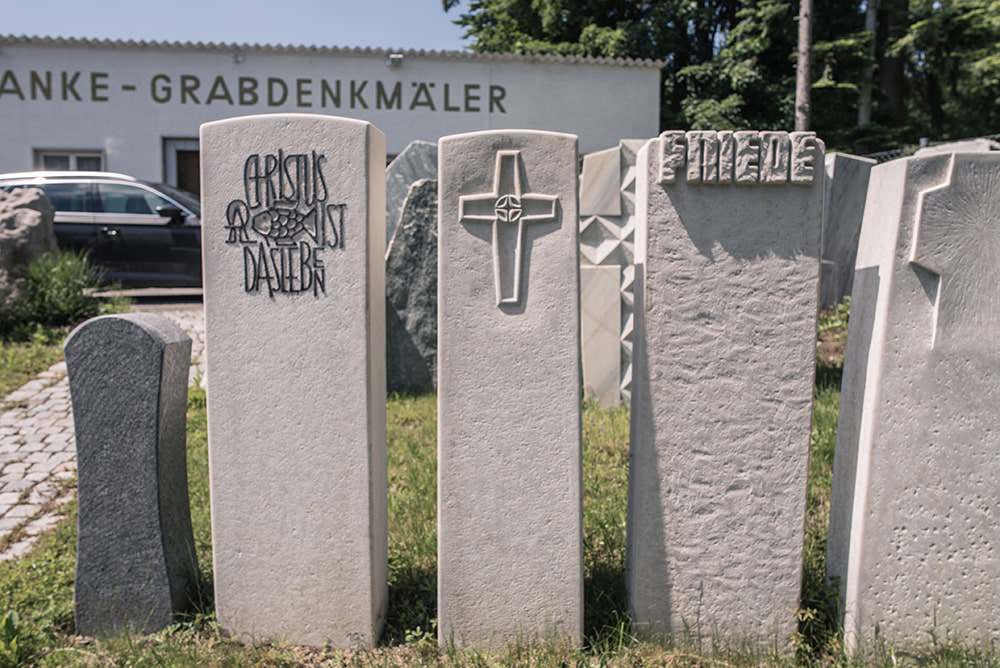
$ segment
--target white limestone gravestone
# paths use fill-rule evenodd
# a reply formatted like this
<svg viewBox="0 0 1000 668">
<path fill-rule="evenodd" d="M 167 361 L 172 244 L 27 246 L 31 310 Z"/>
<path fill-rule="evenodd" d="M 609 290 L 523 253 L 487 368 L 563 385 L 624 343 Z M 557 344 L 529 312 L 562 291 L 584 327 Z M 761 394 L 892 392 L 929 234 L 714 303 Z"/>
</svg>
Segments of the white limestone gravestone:
<svg viewBox="0 0 1000 668">
<path fill-rule="evenodd" d="M 65 342 L 65 355 L 70 384 L 78 464 L 78 524 L 75 605 L 76 633 L 83 635 L 110 635 L 125 632 L 151 633 L 173 623 L 174 613 L 191 607 L 198 572 L 189 511 L 185 439 L 188 376 L 192 340 L 173 322 L 155 314 L 129 314 L 94 318 L 77 327 Z"/>
<path fill-rule="evenodd" d="M 810 132 L 667 132 L 644 146 L 637 159 L 636 328 L 632 406 L 627 582 L 631 611 L 638 630 L 656 635 L 696 634 L 768 643 L 783 641 L 795 630 L 802 564 L 806 479 L 810 437 L 823 185 L 823 144 Z"/>
<path fill-rule="evenodd" d="M 835 459 L 828 551 L 828 574 L 839 583 L 846 642 L 852 648 L 876 632 L 892 643 L 924 641 L 934 632 L 940 637 L 996 642 L 1000 640 L 999 527 L 1000 429 L 1000 347 L 1000 264 L 1000 153 L 932 154 L 877 165 L 872 171 L 855 276 Z"/>
<path fill-rule="evenodd" d="M 277 114 L 230 119 L 202 125 L 203 249 L 207 361 L 211 384 L 208 401 L 216 607 L 221 627 L 237 635 L 315 645 L 348 646 L 375 642 L 385 619 L 387 587 L 384 288 L 385 143 L 382 133 L 365 121 L 319 115 Z"/>
<path fill-rule="evenodd" d="M 439 639 L 442 644 L 489 646 L 541 637 L 562 637 L 578 642 L 582 636 L 582 518 L 578 244 L 577 225 L 577 139 L 573 135 L 532 131 L 488 131 L 444 137 L 439 143 L 439 354 L 438 358 L 439 564 L 438 601 Z"/>
<path fill-rule="evenodd" d="M 601 406 L 611 407 L 620 404 L 620 378 L 621 342 L 620 338 L 621 306 L 621 269 L 617 266 L 599 266 L 583 265 L 580 270 L 582 375 L 585 397 L 597 401 Z"/>
<path fill-rule="evenodd" d="M 832 308 L 850 295 L 855 262 L 871 168 L 876 164 L 875 160 L 842 153 L 830 153 L 825 158 L 825 186 L 820 286 L 820 308 Z"/>
</svg>

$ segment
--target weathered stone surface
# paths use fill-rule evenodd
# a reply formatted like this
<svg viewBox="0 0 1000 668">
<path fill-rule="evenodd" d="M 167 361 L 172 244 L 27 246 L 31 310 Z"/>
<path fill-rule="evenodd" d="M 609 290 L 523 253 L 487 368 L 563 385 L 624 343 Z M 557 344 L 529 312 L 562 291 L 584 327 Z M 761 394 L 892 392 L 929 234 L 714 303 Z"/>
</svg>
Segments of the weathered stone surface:
<svg viewBox="0 0 1000 668">
<path fill-rule="evenodd" d="M 825 159 L 826 178 L 824 203 L 822 261 L 820 283 L 820 308 L 832 308 L 850 294 L 853 281 L 854 267 L 864 211 L 870 172 L 876 161 L 871 159 L 840 153 L 830 153 Z"/>
<path fill-rule="evenodd" d="M 391 241 L 401 216 L 410 187 L 421 179 L 437 179 L 437 162 L 438 148 L 436 143 L 418 140 L 410 143 L 386 168 L 386 242 Z"/>
<path fill-rule="evenodd" d="M 233 635 L 339 647 L 373 644 L 384 624 L 387 592 L 385 391 L 384 176 L 384 135 L 368 123 L 346 118 L 300 114 L 277 114 L 230 119 L 201 126 L 204 290 L 209 391 L 208 402 L 216 608 L 220 625 Z M 278 177 L 276 165 L 285 165 L 284 178 Z"/>
<path fill-rule="evenodd" d="M 19 188 L 8 192 L 0 190 L 0 302 L 4 297 L 4 293 L 17 291 L 17 277 L 35 258 L 56 248 L 53 224 L 54 211 L 43 191 L 37 188 Z"/>
<path fill-rule="evenodd" d="M 786 183 L 761 182 L 758 134 L 736 135 L 738 171 L 746 185 L 705 183 L 683 179 L 661 182 L 660 139 L 649 142 L 637 158 L 636 329 L 634 343 L 627 582 L 631 611 L 638 631 L 656 634 L 686 634 L 780 643 L 795 631 L 802 563 L 806 480 L 810 435 L 823 185 L 822 178 L 802 184 Z M 821 160 L 824 145 L 814 138 L 804 144 Z"/>
<path fill-rule="evenodd" d="M 946 153 L 959 153 L 1000 151 L 1000 142 L 986 138 L 978 138 L 945 143 L 918 149 L 915 153 L 915 157 L 925 157 L 931 155 Z"/>
<path fill-rule="evenodd" d="M 835 461 L 828 553 L 828 574 L 839 581 L 846 641 L 851 648 L 876 632 L 891 643 L 923 642 L 932 631 L 939 637 L 996 642 L 1000 637 L 997 574 L 1000 570 L 997 480 L 1000 476 L 1000 393 L 997 339 L 1000 334 L 1000 267 L 1000 154 L 940 154 L 894 161 L 873 167 L 857 259 Z"/>
<path fill-rule="evenodd" d="M 445 137 L 440 141 L 439 282 L 438 436 L 439 440 L 439 639 L 442 644 L 491 646 L 538 637 L 561 637 L 580 642 L 583 619 L 581 438 L 577 204 L 577 138 L 572 135 L 532 131 L 488 131 Z"/>
<path fill-rule="evenodd" d="M 172 623 L 174 612 L 189 607 L 197 572 L 188 501 L 185 424 L 191 341 L 182 330 L 166 318 L 150 313 L 95 318 L 82 324 L 68 337 L 65 348 L 76 437 L 78 476 L 78 528 L 75 597 L 76 633 L 84 635 L 107 635 L 128 631 L 148 634 Z"/>
<path fill-rule="evenodd" d="M 607 408 L 620 403 L 620 357 L 621 351 L 620 332 L 621 298 L 620 294 L 621 270 L 618 266 L 582 266 L 580 272 L 581 294 L 581 338 L 584 394 Z"/>
<path fill-rule="evenodd" d="M 386 262 L 387 314 L 387 346 L 388 390 L 392 392 L 416 393 L 433 391 L 436 384 L 437 328 L 437 180 L 422 179 L 412 184 L 401 213 L 400 222 L 389 245 Z"/>
</svg>

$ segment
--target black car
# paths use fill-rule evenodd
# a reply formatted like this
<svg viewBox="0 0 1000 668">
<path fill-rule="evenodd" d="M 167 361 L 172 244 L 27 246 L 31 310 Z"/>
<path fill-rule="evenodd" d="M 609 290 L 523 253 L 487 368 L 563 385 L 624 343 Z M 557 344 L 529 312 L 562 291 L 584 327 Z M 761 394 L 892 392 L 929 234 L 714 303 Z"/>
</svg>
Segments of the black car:
<svg viewBox="0 0 1000 668">
<path fill-rule="evenodd" d="M 107 271 L 106 281 L 128 287 L 201 287 L 201 246 L 200 203 L 197 196 L 163 184 L 141 181 L 125 175 L 106 172 L 39 172 L 0 174 L 0 189 L 7 190 L 19 187 L 38 187 L 44 191 L 55 209 L 55 232 L 59 248 L 87 252 L 93 261 Z"/>
</svg>

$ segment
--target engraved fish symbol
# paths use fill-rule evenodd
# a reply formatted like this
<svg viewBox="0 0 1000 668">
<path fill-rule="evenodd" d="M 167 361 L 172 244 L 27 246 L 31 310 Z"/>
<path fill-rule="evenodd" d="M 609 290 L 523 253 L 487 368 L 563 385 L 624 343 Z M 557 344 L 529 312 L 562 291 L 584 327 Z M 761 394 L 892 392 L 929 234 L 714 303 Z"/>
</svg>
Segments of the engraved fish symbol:
<svg viewBox="0 0 1000 668">
<path fill-rule="evenodd" d="M 279 242 L 290 242 L 301 233 L 307 230 L 307 226 L 315 227 L 316 208 L 314 207 L 304 213 L 292 208 L 274 206 L 261 211 L 253 216 L 251 225 L 252 229 L 265 238 Z"/>
</svg>

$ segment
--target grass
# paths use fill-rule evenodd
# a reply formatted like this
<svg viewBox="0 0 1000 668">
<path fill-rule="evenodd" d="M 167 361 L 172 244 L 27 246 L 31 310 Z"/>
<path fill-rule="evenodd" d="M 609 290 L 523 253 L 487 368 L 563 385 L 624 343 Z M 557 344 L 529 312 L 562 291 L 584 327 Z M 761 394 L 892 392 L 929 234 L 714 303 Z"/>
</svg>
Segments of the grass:
<svg viewBox="0 0 1000 668">
<path fill-rule="evenodd" d="M 0 341 L 0 399 L 55 363 L 62 358 L 62 342 L 68 332 L 67 328 L 43 328 L 39 327 L 30 338 L 23 340 Z"/>
<path fill-rule="evenodd" d="M 124 636 L 103 641 L 73 636 L 73 574 L 75 554 L 75 506 L 70 506 L 67 518 L 27 557 L 0 565 L 0 626 L 0 667 L 15 665 L 171 666 L 318 665 L 387 666 L 422 665 L 475 666 L 499 665 L 690 666 L 945 666 L 1000 665 L 996 648 L 972 646 L 932 637 L 921 647 L 901 649 L 877 640 L 856 656 L 845 656 L 834 614 L 835 602 L 824 582 L 825 543 L 839 398 L 839 368 L 818 375 L 811 446 L 802 602 L 798 635 L 787 653 L 728 646 L 710 638 L 701 646 L 659 644 L 634 637 L 628 620 L 624 586 L 625 523 L 627 499 L 628 411 L 623 408 L 607 410 L 588 404 L 584 409 L 585 645 L 580 649 L 552 643 L 518 645 L 494 654 L 438 649 L 436 641 L 436 410 L 434 397 L 393 397 L 388 406 L 389 469 L 390 607 L 382 643 L 374 649 L 347 652 L 269 644 L 243 644 L 227 638 L 216 625 L 212 605 L 211 554 L 205 402 L 203 391 L 191 389 L 188 412 L 188 466 L 193 527 L 202 579 L 202 594 L 195 610 L 166 630 L 150 636 Z"/>
</svg>

